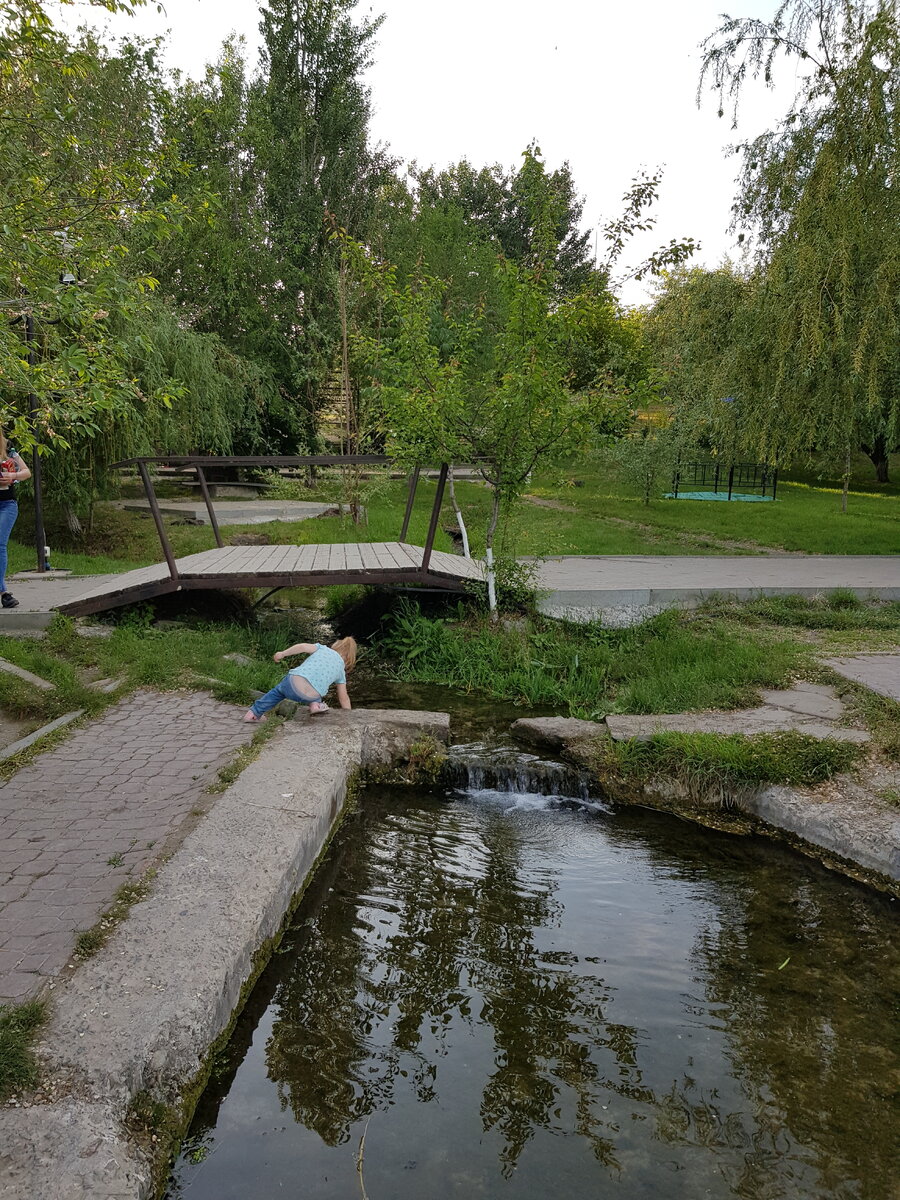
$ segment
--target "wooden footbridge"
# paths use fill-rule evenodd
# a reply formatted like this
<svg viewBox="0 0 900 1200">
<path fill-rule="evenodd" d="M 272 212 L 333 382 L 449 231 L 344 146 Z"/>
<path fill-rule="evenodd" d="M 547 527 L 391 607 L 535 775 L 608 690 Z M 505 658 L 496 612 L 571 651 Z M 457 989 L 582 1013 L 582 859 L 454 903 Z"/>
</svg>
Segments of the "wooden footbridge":
<svg viewBox="0 0 900 1200">
<path fill-rule="evenodd" d="M 406 507 L 399 538 L 397 542 L 245 546 L 224 546 L 209 491 L 205 468 L 226 466 L 267 468 L 325 466 L 358 467 L 387 465 L 391 459 L 374 455 L 329 456 L 281 457 L 149 457 L 125 460 L 118 467 L 136 467 L 141 477 L 165 557 L 163 563 L 122 573 L 59 607 L 67 615 L 86 615 L 180 591 L 199 589 L 278 589 L 286 587 L 315 587 L 343 584 L 415 585 L 462 591 L 468 583 L 484 578 L 479 563 L 434 549 L 448 467 L 441 465 L 424 548 L 405 542 L 419 481 L 419 467 L 410 476 Z M 155 463 L 195 468 L 217 548 L 179 558 L 174 556 L 157 499 L 149 466 Z"/>
</svg>

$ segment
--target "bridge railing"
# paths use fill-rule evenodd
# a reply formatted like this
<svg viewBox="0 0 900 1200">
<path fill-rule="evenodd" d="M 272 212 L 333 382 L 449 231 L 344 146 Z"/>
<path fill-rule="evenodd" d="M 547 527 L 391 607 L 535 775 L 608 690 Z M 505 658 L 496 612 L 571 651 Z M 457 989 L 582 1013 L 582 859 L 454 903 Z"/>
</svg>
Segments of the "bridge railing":
<svg viewBox="0 0 900 1200">
<path fill-rule="evenodd" d="M 348 455 L 274 456 L 145 456 L 128 459 L 112 464 L 113 468 L 133 467 L 138 470 L 154 521 L 171 579 L 177 582 L 179 575 L 176 560 L 165 527 L 149 466 L 153 464 L 194 468 L 217 546 L 224 547 L 209 488 L 206 469 L 220 467 L 251 467 L 274 468 L 298 466 L 335 466 L 388 465 L 394 460 L 387 456 L 368 454 Z M 428 568 L 436 536 L 449 465 L 443 462 L 440 467 L 421 567 L 423 574 Z M 405 541 L 413 509 L 421 469 L 417 465 L 410 475 L 406 505 L 399 541 Z"/>
</svg>

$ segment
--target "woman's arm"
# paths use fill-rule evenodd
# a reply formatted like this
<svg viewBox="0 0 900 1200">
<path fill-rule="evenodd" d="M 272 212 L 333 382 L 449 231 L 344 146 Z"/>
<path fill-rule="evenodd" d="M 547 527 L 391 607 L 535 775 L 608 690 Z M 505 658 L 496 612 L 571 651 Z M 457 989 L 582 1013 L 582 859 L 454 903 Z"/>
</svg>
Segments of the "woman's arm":
<svg viewBox="0 0 900 1200">
<path fill-rule="evenodd" d="M 349 697 L 347 686 L 344 684 L 336 684 L 336 693 L 341 708 L 347 710 L 351 709 L 351 703 Z"/>
<path fill-rule="evenodd" d="M 22 482 L 31 478 L 31 470 L 18 454 L 14 452 L 11 456 L 16 463 L 18 468 L 15 474 L 15 481 Z"/>
<path fill-rule="evenodd" d="M 299 643 L 282 651 L 276 652 L 273 656 L 274 661 L 279 662 L 285 657 L 292 656 L 299 654 L 312 654 L 317 648 L 316 644 L 306 643 Z"/>
</svg>

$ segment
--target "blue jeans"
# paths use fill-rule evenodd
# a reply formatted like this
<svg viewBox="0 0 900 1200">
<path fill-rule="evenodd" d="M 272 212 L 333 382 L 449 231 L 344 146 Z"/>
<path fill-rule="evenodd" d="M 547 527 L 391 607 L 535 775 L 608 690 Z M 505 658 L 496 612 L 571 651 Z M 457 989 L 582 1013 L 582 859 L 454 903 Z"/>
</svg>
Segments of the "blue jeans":
<svg viewBox="0 0 900 1200">
<path fill-rule="evenodd" d="M 323 699 L 317 694 L 311 697 L 302 696 L 295 688 L 290 675 L 286 675 L 277 685 L 262 697 L 253 703 L 251 710 L 258 718 L 278 705 L 282 700 L 288 700 L 301 704 L 307 704 L 314 703 Z"/>
<path fill-rule="evenodd" d="M 8 559 L 8 540 L 18 515 L 18 504 L 14 501 L 0 502 L 0 592 L 7 591 L 5 577 Z"/>
</svg>

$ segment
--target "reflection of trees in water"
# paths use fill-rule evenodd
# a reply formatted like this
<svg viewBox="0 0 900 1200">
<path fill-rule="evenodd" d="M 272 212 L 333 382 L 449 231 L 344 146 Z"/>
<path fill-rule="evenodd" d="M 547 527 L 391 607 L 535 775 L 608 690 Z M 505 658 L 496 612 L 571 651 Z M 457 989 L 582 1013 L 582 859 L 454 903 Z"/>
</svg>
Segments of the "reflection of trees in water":
<svg viewBox="0 0 900 1200">
<path fill-rule="evenodd" d="M 796 863 L 771 844 L 729 842 L 672 825 L 665 839 L 648 839 L 640 817 L 618 816 L 617 835 L 628 838 L 631 821 L 649 872 L 696 885 L 721 915 L 698 935 L 692 958 L 703 981 L 697 996 L 683 997 L 683 1014 L 705 1026 L 727 1023 L 726 1048 L 742 1097 L 726 1079 L 718 1092 L 706 1061 L 691 1078 L 692 1058 L 664 1094 L 645 1086 L 638 1061 L 639 1030 L 604 1019 L 612 991 L 573 955 L 541 948 L 540 935 L 560 923 L 552 872 L 523 867 L 519 829 L 499 816 L 479 840 L 471 812 L 447 809 L 436 822 L 433 812 L 382 803 L 371 793 L 335 858 L 337 883 L 296 942 L 296 954 L 276 987 L 279 1012 L 267 1050 L 270 1074 L 297 1120 L 333 1145 L 348 1139 L 351 1125 L 392 1103 L 399 1078 L 422 1101 L 433 1099 L 450 1029 L 461 1022 L 490 1027 L 495 1063 L 482 1091 L 482 1126 L 501 1135 L 501 1170 L 508 1176 L 537 1129 L 572 1132 L 572 1122 L 600 1162 L 614 1169 L 625 1145 L 602 1107 L 611 1092 L 627 1100 L 633 1119 L 651 1118 L 658 1143 L 710 1151 L 708 1158 L 691 1160 L 712 1190 L 749 1200 L 815 1196 L 838 1200 L 888 1200 L 897 1168 L 888 1104 L 900 1093 L 900 1047 L 884 1027 L 900 989 L 899 955 L 886 944 L 887 906 L 833 879 L 809 882 L 818 869 Z"/>
<path fill-rule="evenodd" d="M 429 811 L 383 812 L 369 795 L 361 825 L 343 847 L 342 865 L 347 894 L 332 896 L 298 948 L 293 970 L 277 990 L 279 1013 L 267 1051 L 269 1071 L 297 1119 L 332 1145 L 347 1139 L 351 1125 L 376 1109 L 390 1104 L 400 1072 L 420 1100 L 431 1100 L 449 1029 L 460 1021 L 491 1026 L 495 1067 L 484 1088 L 481 1110 L 484 1129 L 496 1129 L 503 1139 L 502 1166 L 507 1175 L 537 1128 L 560 1128 L 561 1104 L 574 1100 L 576 1127 L 601 1162 L 615 1166 L 614 1144 L 604 1123 L 599 1094 L 607 1088 L 648 1099 L 636 1063 L 636 1031 L 603 1020 L 610 989 L 596 976 L 579 973 L 574 954 L 541 952 L 533 934 L 560 922 L 550 871 L 537 883 L 535 873 L 522 871 L 520 834 L 512 823 L 498 815 L 484 841 L 475 837 L 470 814 L 449 810 L 438 824 Z M 612 1079 L 605 1076 L 602 1060 L 609 1059 Z"/>
<path fill-rule="evenodd" d="M 742 1117 L 699 1119 L 697 1106 L 686 1103 L 684 1088 L 666 1098 L 658 1132 L 667 1140 L 697 1144 L 698 1128 L 707 1127 L 716 1145 L 747 1145 L 743 1170 L 730 1181 L 734 1195 L 753 1199 L 784 1194 L 785 1162 L 789 1161 L 798 1179 L 808 1176 L 818 1195 L 878 1200 L 894 1196 L 900 1164 L 898 1137 L 900 1106 L 900 1033 L 897 1022 L 900 987 L 900 953 L 888 934 L 892 916 L 886 902 L 850 885 L 829 879 L 825 887 L 802 870 L 783 871 L 784 858 L 772 853 L 762 858 L 755 873 L 735 873 L 719 896 L 724 912 L 719 928 L 698 938 L 692 958 L 706 978 L 707 1003 L 723 1005 L 728 1031 L 726 1050 L 748 1103 Z"/>
</svg>

